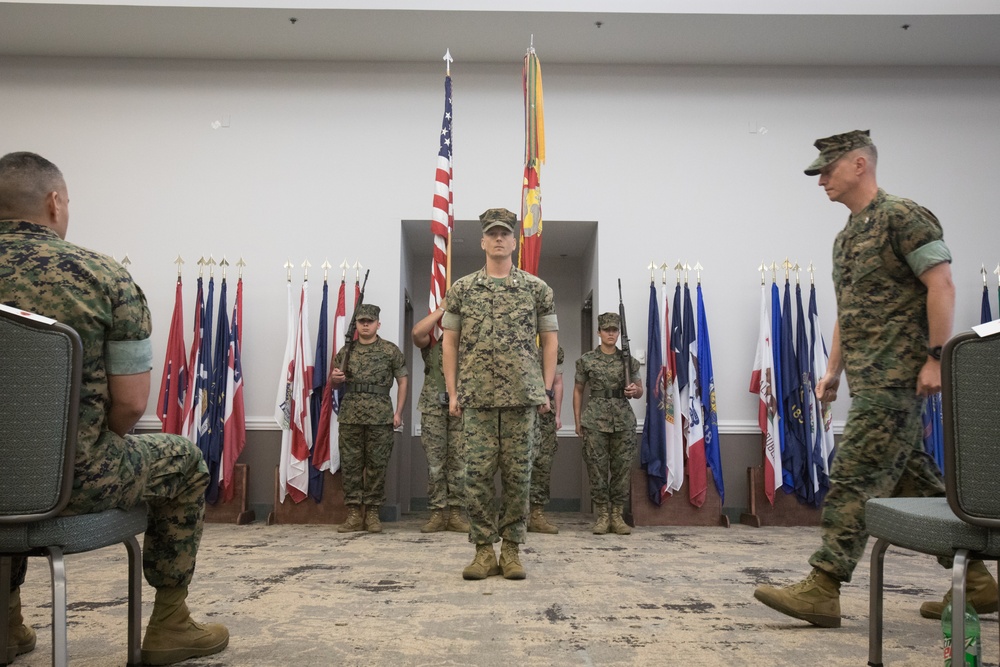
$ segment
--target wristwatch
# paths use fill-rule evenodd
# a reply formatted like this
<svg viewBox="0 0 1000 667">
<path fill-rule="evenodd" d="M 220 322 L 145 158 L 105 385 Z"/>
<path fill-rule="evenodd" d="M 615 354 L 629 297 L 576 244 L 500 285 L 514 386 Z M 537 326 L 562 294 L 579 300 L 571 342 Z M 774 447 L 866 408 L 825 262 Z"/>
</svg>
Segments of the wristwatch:
<svg viewBox="0 0 1000 667">
<path fill-rule="evenodd" d="M 555 393 L 553 389 L 547 389 L 546 388 L 545 393 L 548 397 L 550 400 L 554 400 L 555 396 Z"/>
<path fill-rule="evenodd" d="M 943 347 L 939 345 L 940 346 L 928 347 L 927 352 L 929 356 L 936 360 L 941 360 Z"/>
</svg>

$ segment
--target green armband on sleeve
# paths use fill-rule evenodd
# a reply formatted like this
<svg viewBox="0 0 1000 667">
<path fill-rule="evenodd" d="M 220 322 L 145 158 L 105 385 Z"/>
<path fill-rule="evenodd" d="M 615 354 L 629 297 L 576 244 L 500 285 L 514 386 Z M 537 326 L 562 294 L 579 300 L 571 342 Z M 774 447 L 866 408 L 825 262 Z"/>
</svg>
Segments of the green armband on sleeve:
<svg viewBox="0 0 1000 667">
<path fill-rule="evenodd" d="M 106 370 L 109 375 L 131 375 L 150 371 L 152 367 L 152 348 L 150 338 L 141 340 L 109 341 L 105 342 L 105 358 Z"/>
<path fill-rule="evenodd" d="M 929 269 L 943 262 L 952 262 L 952 257 L 950 251 L 942 240 L 935 240 L 920 247 L 906 255 L 906 261 L 916 276 L 919 276 Z"/>
</svg>

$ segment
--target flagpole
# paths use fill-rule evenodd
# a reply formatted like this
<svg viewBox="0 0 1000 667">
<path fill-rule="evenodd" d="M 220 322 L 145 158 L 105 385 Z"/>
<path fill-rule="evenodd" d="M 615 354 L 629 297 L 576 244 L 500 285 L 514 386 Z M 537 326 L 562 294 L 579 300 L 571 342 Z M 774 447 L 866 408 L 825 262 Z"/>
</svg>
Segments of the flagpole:
<svg viewBox="0 0 1000 667">
<path fill-rule="evenodd" d="M 182 271 L 182 265 L 185 263 L 179 253 L 174 261 L 175 264 L 177 264 L 177 281 L 181 283 Z"/>
</svg>

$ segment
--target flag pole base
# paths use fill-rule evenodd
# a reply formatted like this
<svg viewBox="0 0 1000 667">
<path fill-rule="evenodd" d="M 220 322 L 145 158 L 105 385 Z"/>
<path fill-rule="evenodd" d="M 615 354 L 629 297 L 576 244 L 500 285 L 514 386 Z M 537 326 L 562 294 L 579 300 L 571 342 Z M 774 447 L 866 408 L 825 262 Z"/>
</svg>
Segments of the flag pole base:
<svg viewBox="0 0 1000 667">
<path fill-rule="evenodd" d="M 707 470 L 708 486 L 705 501 L 699 508 L 689 501 L 688 484 L 686 480 L 679 491 L 671 496 L 664 498 L 658 507 L 649 498 L 647 492 L 647 478 L 645 470 L 637 468 L 632 470 L 631 487 L 631 497 L 632 513 L 636 526 L 719 526 L 727 528 L 731 525 L 729 519 L 722 511 L 722 502 L 714 482 L 711 470 Z"/>
<path fill-rule="evenodd" d="M 236 463 L 234 467 L 234 474 L 233 479 L 234 491 L 233 498 L 227 502 L 220 501 L 216 504 L 206 503 L 205 522 L 210 523 L 234 523 L 238 525 L 244 525 L 255 521 L 255 512 L 248 509 L 248 484 L 249 468 L 247 464 Z"/>
<path fill-rule="evenodd" d="M 800 503 L 794 494 L 788 494 L 779 488 L 775 490 L 773 507 L 765 495 L 763 464 L 747 468 L 748 480 L 748 512 L 741 515 L 740 523 L 754 527 L 771 526 L 819 526 L 821 516 L 821 509 Z"/>
<path fill-rule="evenodd" d="M 267 517 L 267 525 L 282 524 L 308 524 L 331 525 L 344 523 L 347 516 L 347 509 L 345 505 L 341 471 L 332 474 L 327 471 L 323 473 L 324 479 L 322 500 L 318 503 L 309 495 L 299 503 L 295 503 L 290 496 L 286 496 L 283 503 L 280 500 L 279 469 L 276 465 L 274 480 L 275 486 L 274 507 Z"/>
</svg>

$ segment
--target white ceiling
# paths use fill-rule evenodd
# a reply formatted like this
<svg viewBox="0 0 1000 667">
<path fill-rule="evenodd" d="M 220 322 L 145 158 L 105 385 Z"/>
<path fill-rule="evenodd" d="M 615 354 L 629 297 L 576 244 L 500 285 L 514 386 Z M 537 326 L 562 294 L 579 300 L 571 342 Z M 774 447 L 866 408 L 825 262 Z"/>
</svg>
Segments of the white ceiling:
<svg viewBox="0 0 1000 667">
<path fill-rule="evenodd" d="M 532 39 L 543 64 L 676 65 L 1000 66 L 1000 1 L 991 0 L 840 0 L 833 9 L 813 0 L 458 0 L 301 0 L 297 2 L 217 0 L 115 0 L 100 2 L 34 0 L 0 3 L 0 56 L 44 56 L 438 62 L 447 47 L 457 62 L 508 62 L 519 59 Z"/>
</svg>

